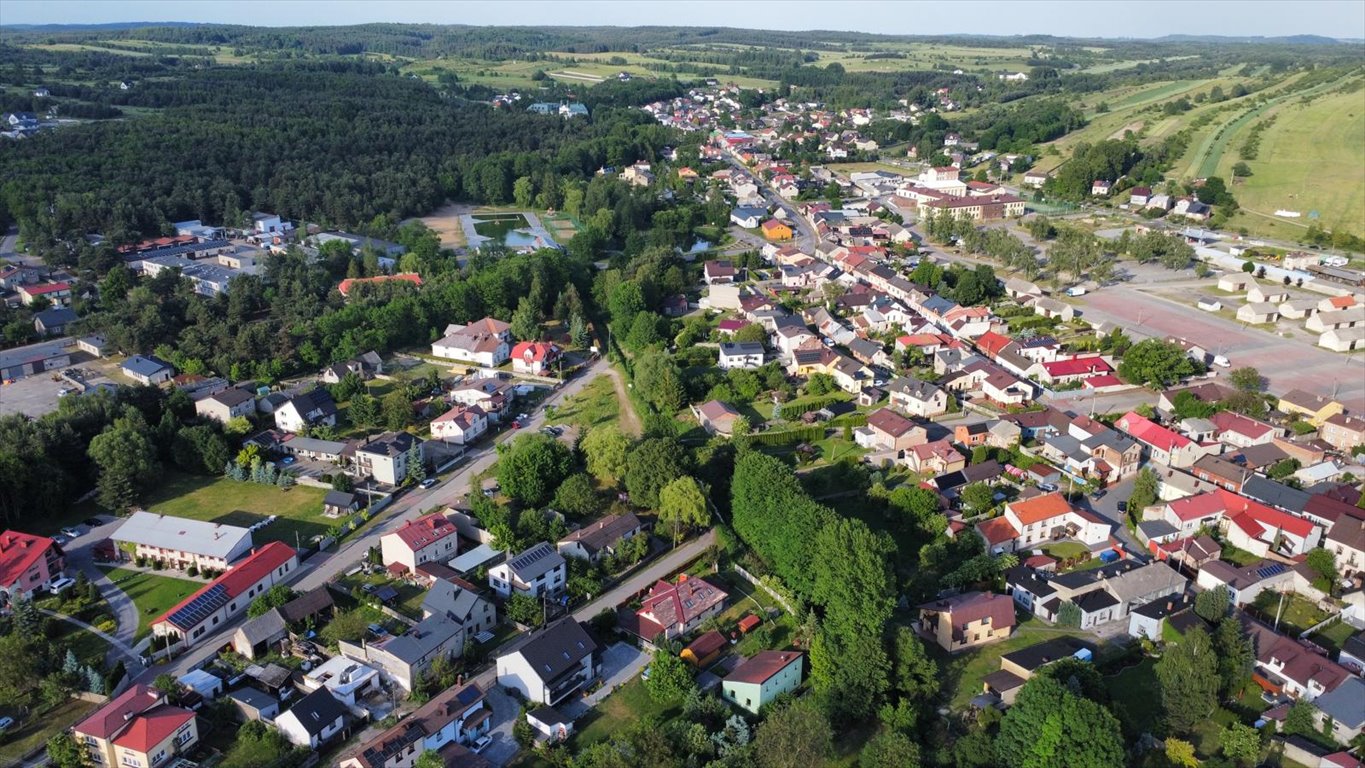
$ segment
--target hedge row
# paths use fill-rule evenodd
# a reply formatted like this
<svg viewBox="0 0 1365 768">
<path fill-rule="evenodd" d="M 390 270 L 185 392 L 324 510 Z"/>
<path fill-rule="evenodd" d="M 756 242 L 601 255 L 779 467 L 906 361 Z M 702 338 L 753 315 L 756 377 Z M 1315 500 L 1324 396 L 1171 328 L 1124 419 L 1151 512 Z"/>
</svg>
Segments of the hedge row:
<svg viewBox="0 0 1365 768">
<path fill-rule="evenodd" d="M 757 444 L 769 446 L 790 444 L 820 440 L 825 436 L 825 426 L 809 426 L 789 430 L 764 432 L 753 435 L 753 439 Z"/>
<path fill-rule="evenodd" d="M 845 399 L 836 395 L 829 395 L 810 399 L 802 402 L 785 404 L 780 407 L 779 412 L 781 418 L 790 420 L 812 411 L 816 411 Z"/>
</svg>

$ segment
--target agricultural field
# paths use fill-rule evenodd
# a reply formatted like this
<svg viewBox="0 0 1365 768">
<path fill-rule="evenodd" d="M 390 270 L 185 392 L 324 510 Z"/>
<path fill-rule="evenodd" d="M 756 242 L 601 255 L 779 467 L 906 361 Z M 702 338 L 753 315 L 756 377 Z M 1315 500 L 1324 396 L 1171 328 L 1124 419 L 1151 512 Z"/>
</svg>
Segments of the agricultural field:
<svg viewBox="0 0 1365 768">
<path fill-rule="evenodd" d="M 1318 221 L 1326 230 L 1342 229 L 1357 235 L 1365 235 L 1365 178 L 1360 169 L 1365 166 L 1365 103 L 1359 90 L 1348 93 L 1334 93 L 1321 96 L 1304 107 L 1294 98 L 1273 111 L 1278 119 L 1263 133 L 1257 159 L 1247 161 L 1254 174 L 1237 185 L 1233 191 L 1243 210 L 1230 223 L 1235 227 L 1245 227 L 1254 233 L 1293 239 L 1308 227 L 1310 211 L 1318 211 Z M 1236 150 L 1245 136 L 1245 132 L 1231 141 L 1232 150 L 1223 154 L 1216 169 L 1223 175 L 1230 178 L 1232 165 L 1239 161 Z M 1305 215 L 1299 219 L 1276 218 L 1273 214 L 1279 209 L 1299 211 Z"/>
<path fill-rule="evenodd" d="M 1032 54 L 1027 47 L 1007 48 L 961 46 L 957 45 L 914 43 L 889 43 L 881 46 L 883 53 L 900 53 L 906 58 L 868 58 L 865 52 L 847 53 L 819 52 L 819 58 L 814 65 L 822 67 L 837 62 L 849 72 L 889 72 L 932 69 L 938 66 L 947 66 L 973 72 L 986 72 L 1005 69 L 1023 71 L 1030 68 L 1028 62 Z"/>
</svg>

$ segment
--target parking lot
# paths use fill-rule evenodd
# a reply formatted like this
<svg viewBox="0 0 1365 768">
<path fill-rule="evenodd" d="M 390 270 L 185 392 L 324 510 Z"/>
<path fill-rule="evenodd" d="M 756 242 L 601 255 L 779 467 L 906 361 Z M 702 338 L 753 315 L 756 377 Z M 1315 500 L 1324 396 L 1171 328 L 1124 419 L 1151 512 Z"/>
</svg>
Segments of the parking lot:
<svg viewBox="0 0 1365 768">
<path fill-rule="evenodd" d="M 73 386 L 65 381 L 53 381 L 50 374 L 42 374 L 15 380 L 13 384 L 6 384 L 0 387 L 0 415 L 21 414 L 36 418 L 57 409 L 59 398 L 59 391 L 65 388 L 70 390 Z"/>
</svg>

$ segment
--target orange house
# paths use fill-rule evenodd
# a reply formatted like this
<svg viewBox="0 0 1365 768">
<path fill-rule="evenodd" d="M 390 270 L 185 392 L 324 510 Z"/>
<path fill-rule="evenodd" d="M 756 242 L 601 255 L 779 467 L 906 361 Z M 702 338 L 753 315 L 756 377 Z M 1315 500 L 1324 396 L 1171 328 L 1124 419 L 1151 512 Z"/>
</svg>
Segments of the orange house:
<svg viewBox="0 0 1365 768">
<path fill-rule="evenodd" d="M 769 219 L 760 224 L 764 238 L 770 241 L 775 241 L 791 239 L 793 235 L 792 229 L 785 224 L 775 219 Z"/>
</svg>

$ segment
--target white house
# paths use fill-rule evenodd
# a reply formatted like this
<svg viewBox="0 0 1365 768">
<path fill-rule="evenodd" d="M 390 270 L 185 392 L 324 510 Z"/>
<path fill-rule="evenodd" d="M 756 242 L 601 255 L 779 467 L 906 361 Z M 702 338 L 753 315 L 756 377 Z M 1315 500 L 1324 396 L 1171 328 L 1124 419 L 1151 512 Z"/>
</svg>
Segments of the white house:
<svg viewBox="0 0 1365 768">
<path fill-rule="evenodd" d="M 363 698 L 367 693 L 377 691 L 380 684 L 380 676 L 378 670 L 347 657 L 338 655 L 304 673 L 303 686 L 309 692 L 325 689 L 331 693 L 337 700 L 350 707 L 356 706 L 357 698 Z"/>
<path fill-rule="evenodd" d="M 172 568 L 183 570 L 193 566 L 201 570 L 224 570 L 232 563 L 251 552 L 253 545 L 252 532 L 247 528 L 178 517 L 172 517 L 139 510 L 131 514 L 109 538 L 116 543 L 130 546 L 135 556 L 159 561 Z"/>
<path fill-rule="evenodd" d="M 736 368 L 749 369 L 761 367 L 764 362 L 765 351 L 762 343 L 756 342 L 722 342 L 719 346 L 718 366 L 723 370 L 728 370 Z"/>
<path fill-rule="evenodd" d="M 488 426 L 487 414 L 477 405 L 467 406 L 459 405 L 433 420 L 430 425 L 432 439 L 460 445 L 471 443 L 487 432 Z"/>
<path fill-rule="evenodd" d="M 335 426 L 337 419 L 337 407 L 329 391 L 321 386 L 307 392 L 296 394 L 274 409 L 273 414 L 277 428 L 287 432 L 302 432 L 306 427 L 317 426 Z"/>
<path fill-rule="evenodd" d="M 406 481 L 409 470 L 409 462 L 413 460 L 424 461 L 423 440 L 407 432 L 388 432 L 375 437 L 357 447 L 354 453 L 353 473 L 358 477 L 371 477 L 377 482 L 397 487 Z"/>
<path fill-rule="evenodd" d="M 549 543 L 541 542 L 511 557 L 488 571 L 488 583 L 500 596 L 507 597 L 514 593 L 529 595 L 533 597 L 556 596 L 564 590 L 567 574 L 567 563 L 562 555 Z"/>
<path fill-rule="evenodd" d="M 450 324 L 446 329 L 444 337 L 432 344 L 432 356 L 455 360 L 487 367 L 496 367 L 507 361 L 510 356 L 512 338 L 510 325 L 494 318 L 486 317 L 467 325 Z"/>
<path fill-rule="evenodd" d="M 754 714 L 759 714 L 762 707 L 771 702 L 780 695 L 796 689 L 801 683 L 804 657 L 801 652 L 768 650 L 760 652 L 742 663 L 722 681 L 722 698 Z"/>
<path fill-rule="evenodd" d="M 430 562 L 444 563 L 458 556 L 458 538 L 456 525 L 438 511 L 409 521 L 394 531 L 381 537 L 380 544 L 384 566 L 399 564 L 407 568 L 409 573 L 416 573 L 419 565 Z"/>
<path fill-rule="evenodd" d="M 168 637 L 187 648 L 192 646 L 207 634 L 225 626 L 228 620 L 246 610 L 252 600 L 275 584 L 284 581 L 299 565 L 297 553 L 290 547 L 280 542 L 270 542 L 200 589 L 157 619 L 152 624 L 153 635 L 159 638 Z"/>
<path fill-rule="evenodd" d="M 275 726 L 288 741 L 296 746 L 312 750 L 316 750 L 333 740 L 344 729 L 348 713 L 346 706 L 335 698 L 328 688 L 322 687 L 300 699 L 292 708 L 275 719 Z"/>
<path fill-rule="evenodd" d="M 529 701 L 554 706 L 585 687 L 597 677 L 600 663 L 597 645 L 579 623 L 571 618 L 564 618 L 536 632 L 528 634 L 496 660 L 496 679 L 499 684 L 516 691 Z"/>
</svg>

